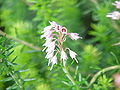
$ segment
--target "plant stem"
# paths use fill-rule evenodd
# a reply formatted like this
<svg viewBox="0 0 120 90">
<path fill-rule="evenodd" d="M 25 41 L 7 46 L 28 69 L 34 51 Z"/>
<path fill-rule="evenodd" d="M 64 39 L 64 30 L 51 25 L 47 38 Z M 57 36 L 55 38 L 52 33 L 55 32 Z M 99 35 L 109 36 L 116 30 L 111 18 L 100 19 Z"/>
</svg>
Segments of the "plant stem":
<svg viewBox="0 0 120 90">
<path fill-rule="evenodd" d="M 67 69 L 66 65 L 64 65 L 63 68 L 62 68 L 64 72 L 68 78 L 72 83 L 74 85 L 76 85 L 76 83 L 74 79 L 72 77 Z"/>
<path fill-rule="evenodd" d="M 14 40 L 19 43 L 29 47 L 33 49 L 39 51 L 37 50 L 41 50 L 42 49 L 37 46 L 34 46 L 34 45 L 25 41 L 19 39 L 11 36 L 0 30 L 0 35 L 2 35 L 10 39 Z"/>
<path fill-rule="evenodd" d="M 104 73 L 108 71 L 116 69 L 120 69 L 120 65 L 116 65 L 114 66 L 108 67 L 101 70 L 94 75 L 90 82 L 88 86 L 89 87 L 93 84 L 101 73 Z"/>
<path fill-rule="evenodd" d="M 63 60 L 63 64 L 62 68 L 67 77 L 72 83 L 72 84 L 76 86 L 76 90 L 79 90 L 79 88 L 76 84 L 76 82 L 70 74 L 66 66 L 66 61 L 63 59 L 64 60 L 60 59 L 61 63 Z M 61 53 L 63 50 L 64 52 L 63 43 L 65 40 L 64 41 L 64 36 L 60 31 L 58 39 L 59 41 L 58 40 L 58 45 Z"/>
<path fill-rule="evenodd" d="M 10 76 L 14 79 L 15 83 L 18 85 L 21 90 L 22 90 L 22 87 L 19 83 L 11 72 L 9 72 Z"/>
</svg>

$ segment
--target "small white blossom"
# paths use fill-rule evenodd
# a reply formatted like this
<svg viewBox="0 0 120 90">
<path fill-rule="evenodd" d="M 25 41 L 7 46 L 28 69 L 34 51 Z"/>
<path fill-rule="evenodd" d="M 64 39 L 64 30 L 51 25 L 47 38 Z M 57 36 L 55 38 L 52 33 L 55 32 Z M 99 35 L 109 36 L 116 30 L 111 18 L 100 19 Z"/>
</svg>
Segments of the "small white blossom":
<svg viewBox="0 0 120 90">
<path fill-rule="evenodd" d="M 51 41 L 50 43 L 49 41 L 49 46 L 47 42 L 46 46 L 52 48 L 55 46 L 55 41 Z"/>
<path fill-rule="evenodd" d="M 47 53 L 45 57 L 45 58 L 50 59 L 53 57 L 54 53 L 52 52 L 48 53 Z"/>
<path fill-rule="evenodd" d="M 52 25 L 50 26 L 54 28 L 55 26 L 56 28 L 58 24 L 54 21 L 51 22 L 51 21 L 48 22 Z"/>
<path fill-rule="evenodd" d="M 77 54 L 73 51 L 69 49 L 69 53 L 71 58 L 73 59 L 78 63 L 77 59 L 76 58 Z"/>
<path fill-rule="evenodd" d="M 83 38 L 78 36 L 80 34 L 76 33 L 70 33 L 68 34 L 69 36 L 72 40 L 76 40 L 80 38 Z"/>
<path fill-rule="evenodd" d="M 51 26 L 47 26 L 47 28 L 46 26 L 42 32 L 43 33 L 50 31 L 52 28 Z"/>
<path fill-rule="evenodd" d="M 105 16 L 108 17 L 109 17 L 113 19 L 114 20 L 119 20 L 120 18 L 120 12 L 116 11 L 115 11 L 111 13 L 109 13 Z"/>
<path fill-rule="evenodd" d="M 50 37 L 53 31 L 51 29 L 53 28 L 50 26 L 46 26 L 48 27 L 45 27 L 43 31 L 41 32 L 45 34 L 41 35 L 41 38 L 45 38 Z"/>
<path fill-rule="evenodd" d="M 43 37 L 47 38 L 50 38 L 52 35 L 52 31 L 46 31 L 42 36 L 41 34 L 41 38 L 45 38 Z"/>
<path fill-rule="evenodd" d="M 50 39 L 46 39 L 46 42 L 41 46 L 49 47 L 50 43 L 51 45 L 52 39 L 53 38 L 48 38 Z"/>
<path fill-rule="evenodd" d="M 46 49 L 46 53 L 49 53 L 54 52 L 55 46 L 54 44 L 53 46 L 49 47 Z"/>
<path fill-rule="evenodd" d="M 114 1 L 116 2 L 112 3 L 112 5 L 116 6 L 116 8 L 120 9 L 120 1 Z"/>
<path fill-rule="evenodd" d="M 56 55 L 48 62 L 51 63 L 52 63 L 52 65 L 50 69 L 51 71 L 52 69 L 55 63 L 56 65 L 57 63 L 57 59 Z"/>
<path fill-rule="evenodd" d="M 63 60 L 63 62 L 68 59 L 67 55 L 64 51 L 63 49 L 61 52 L 61 60 Z"/>
</svg>

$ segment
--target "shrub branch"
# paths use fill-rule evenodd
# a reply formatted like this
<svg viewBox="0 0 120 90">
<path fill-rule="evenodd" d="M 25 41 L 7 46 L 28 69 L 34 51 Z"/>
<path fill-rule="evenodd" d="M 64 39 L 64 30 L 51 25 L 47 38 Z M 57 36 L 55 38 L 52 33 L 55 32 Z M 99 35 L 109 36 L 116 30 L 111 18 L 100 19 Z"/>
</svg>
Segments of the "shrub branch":
<svg viewBox="0 0 120 90">
<path fill-rule="evenodd" d="M 40 50 L 42 49 L 37 46 L 34 46 L 34 45 L 27 42 L 19 39 L 11 36 L 0 30 L 0 34 L 10 39 L 14 40 L 19 43 L 29 47 L 35 50 Z"/>
<path fill-rule="evenodd" d="M 88 86 L 89 87 L 95 82 L 99 75 L 101 75 L 101 73 L 104 73 L 108 71 L 116 69 L 120 69 L 120 65 L 116 65 L 114 66 L 108 67 L 101 70 L 94 75 L 90 82 Z"/>
</svg>

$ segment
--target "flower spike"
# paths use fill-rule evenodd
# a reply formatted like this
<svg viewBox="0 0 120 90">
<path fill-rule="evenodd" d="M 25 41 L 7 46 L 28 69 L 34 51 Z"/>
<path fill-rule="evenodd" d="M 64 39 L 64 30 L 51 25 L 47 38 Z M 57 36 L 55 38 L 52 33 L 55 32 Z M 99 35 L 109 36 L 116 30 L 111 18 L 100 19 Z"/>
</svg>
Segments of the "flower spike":
<svg viewBox="0 0 120 90">
<path fill-rule="evenodd" d="M 67 41 L 66 40 L 66 36 L 69 36 L 72 40 L 76 40 L 80 38 L 83 38 L 81 37 L 80 37 L 78 33 L 68 33 L 68 32 L 67 28 L 62 26 L 58 24 L 54 21 L 50 22 L 49 20 L 50 25 L 44 28 L 43 32 L 42 30 L 43 35 L 41 35 L 41 38 L 45 38 L 46 41 L 45 42 L 43 45 L 45 48 L 42 50 L 46 52 L 46 54 L 45 58 L 47 58 L 49 60 L 48 65 L 48 66 L 52 65 L 51 66 L 50 70 L 52 70 L 54 65 L 57 64 L 58 61 L 57 56 L 59 53 L 60 55 L 60 62 L 62 62 L 64 67 L 64 65 L 65 65 L 68 58 L 66 51 L 66 49 L 64 49 L 63 44 L 63 42 Z M 77 54 L 73 51 L 69 49 L 69 53 L 71 58 L 73 59 L 78 63 L 77 59 L 76 58 Z"/>
</svg>

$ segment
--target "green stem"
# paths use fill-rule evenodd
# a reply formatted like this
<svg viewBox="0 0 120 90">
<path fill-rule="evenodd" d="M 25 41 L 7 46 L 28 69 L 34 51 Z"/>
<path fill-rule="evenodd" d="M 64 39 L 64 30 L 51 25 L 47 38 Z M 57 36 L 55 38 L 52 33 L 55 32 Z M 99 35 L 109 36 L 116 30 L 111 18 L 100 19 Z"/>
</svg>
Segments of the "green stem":
<svg viewBox="0 0 120 90">
<path fill-rule="evenodd" d="M 67 69 L 68 68 L 64 65 L 62 69 L 63 69 L 64 72 L 68 78 L 72 83 L 74 85 L 76 85 L 76 83 L 74 79 L 72 77 Z"/>
<path fill-rule="evenodd" d="M 19 83 L 11 72 L 9 72 L 10 76 L 14 79 L 15 82 L 20 88 L 22 90 L 22 87 Z"/>
<path fill-rule="evenodd" d="M 108 71 L 116 69 L 120 69 L 120 65 L 116 65 L 114 66 L 108 67 L 101 70 L 94 75 L 90 82 L 88 86 L 89 87 L 93 84 L 101 73 L 104 73 Z"/>
</svg>

